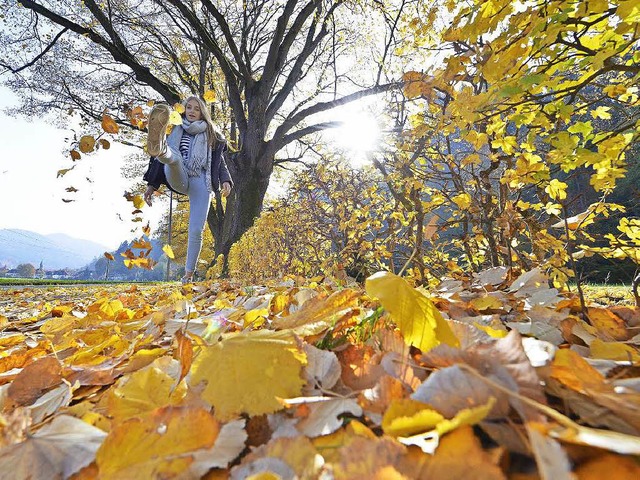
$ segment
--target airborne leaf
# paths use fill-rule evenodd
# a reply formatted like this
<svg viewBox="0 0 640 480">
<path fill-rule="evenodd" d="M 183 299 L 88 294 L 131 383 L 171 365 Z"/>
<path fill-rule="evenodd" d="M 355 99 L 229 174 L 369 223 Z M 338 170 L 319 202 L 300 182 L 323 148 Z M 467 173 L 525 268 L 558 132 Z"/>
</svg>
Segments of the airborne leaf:
<svg viewBox="0 0 640 480">
<path fill-rule="evenodd" d="M 119 130 L 119 127 L 115 121 L 112 117 L 106 114 L 103 114 L 102 121 L 101 125 L 104 131 L 111 134 L 117 134 Z M 109 147 L 104 147 L 107 148 Z"/>
</svg>

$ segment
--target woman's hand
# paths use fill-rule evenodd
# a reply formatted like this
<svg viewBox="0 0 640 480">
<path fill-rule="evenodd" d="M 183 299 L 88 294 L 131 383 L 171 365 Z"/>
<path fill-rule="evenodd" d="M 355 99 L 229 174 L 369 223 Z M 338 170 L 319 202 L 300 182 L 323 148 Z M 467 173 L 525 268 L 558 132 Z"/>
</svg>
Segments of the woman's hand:
<svg viewBox="0 0 640 480">
<path fill-rule="evenodd" d="M 231 184 L 228 182 L 224 182 L 222 185 L 222 197 L 226 197 L 225 198 L 230 194 L 231 190 Z"/>
<path fill-rule="evenodd" d="M 155 189 L 150 185 L 149 185 L 143 196 L 144 199 L 148 206 L 152 206 L 152 198 L 155 191 Z"/>
</svg>

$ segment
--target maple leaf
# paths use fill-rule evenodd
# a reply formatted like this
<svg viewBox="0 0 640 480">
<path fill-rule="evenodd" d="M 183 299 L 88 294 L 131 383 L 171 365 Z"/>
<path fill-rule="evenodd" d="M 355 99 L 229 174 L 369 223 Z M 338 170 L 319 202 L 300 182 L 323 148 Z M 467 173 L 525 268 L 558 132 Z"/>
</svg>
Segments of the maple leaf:
<svg viewBox="0 0 640 480">
<path fill-rule="evenodd" d="M 194 386 L 203 381 L 207 382 L 201 396 L 214 406 L 216 418 L 223 420 L 230 419 L 243 412 L 253 415 L 273 412 L 283 408 L 277 398 L 291 398 L 300 395 L 304 381 L 301 377 L 302 368 L 306 361 L 306 357 L 291 333 L 287 331 L 275 332 L 260 330 L 245 333 L 227 334 L 218 344 L 202 347 L 192 366 L 190 382 Z"/>
</svg>

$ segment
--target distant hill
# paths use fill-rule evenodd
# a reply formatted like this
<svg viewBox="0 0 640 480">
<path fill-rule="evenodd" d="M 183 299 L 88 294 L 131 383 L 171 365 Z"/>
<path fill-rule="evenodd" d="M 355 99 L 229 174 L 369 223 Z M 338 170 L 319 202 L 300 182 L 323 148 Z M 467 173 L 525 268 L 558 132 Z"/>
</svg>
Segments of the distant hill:
<svg viewBox="0 0 640 480">
<path fill-rule="evenodd" d="M 0 266 L 6 265 L 11 268 L 23 263 L 31 263 L 37 268 L 42 260 L 44 269 L 80 268 L 91 262 L 95 257 L 103 254 L 109 248 L 92 241 L 74 238 L 64 234 L 57 234 L 43 235 L 31 231 L 15 229 L 0 229 Z"/>
</svg>

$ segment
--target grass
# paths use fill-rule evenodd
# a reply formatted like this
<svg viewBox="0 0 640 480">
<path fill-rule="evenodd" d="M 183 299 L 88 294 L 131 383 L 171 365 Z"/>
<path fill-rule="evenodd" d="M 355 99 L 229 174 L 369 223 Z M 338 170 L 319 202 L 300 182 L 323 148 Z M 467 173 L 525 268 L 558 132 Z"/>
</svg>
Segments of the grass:
<svg viewBox="0 0 640 480">
<path fill-rule="evenodd" d="M 164 283 L 166 282 L 148 281 L 137 282 L 129 280 L 121 282 L 106 280 L 81 280 L 59 279 L 48 279 L 26 278 L 0 278 L 0 286 L 38 286 L 61 285 L 76 285 L 99 284 L 105 284 L 124 283 L 129 284 L 133 283 L 146 284 L 155 284 Z"/>
<path fill-rule="evenodd" d="M 627 285 L 599 284 L 583 284 L 582 287 L 584 293 L 587 300 L 592 302 L 596 302 L 603 305 L 635 305 L 635 301 L 631 290 L 631 286 Z M 570 290 L 575 291 L 575 285 L 572 285 Z"/>
</svg>

